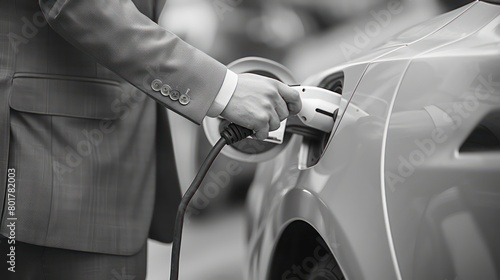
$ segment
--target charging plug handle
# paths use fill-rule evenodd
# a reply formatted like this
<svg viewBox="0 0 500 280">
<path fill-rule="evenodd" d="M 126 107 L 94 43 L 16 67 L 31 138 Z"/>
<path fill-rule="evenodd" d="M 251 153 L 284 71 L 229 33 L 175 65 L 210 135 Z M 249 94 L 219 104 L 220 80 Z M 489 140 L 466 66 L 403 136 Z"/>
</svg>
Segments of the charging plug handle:
<svg viewBox="0 0 500 280">
<path fill-rule="evenodd" d="M 303 136 L 307 138 L 320 139 L 324 134 L 332 132 L 326 132 L 322 130 L 317 129 L 307 124 L 297 115 L 293 116 L 290 116 L 287 120 L 286 128 L 285 132 L 289 133 L 296 134 Z M 329 113 L 328 116 L 332 118 L 334 124 L 336 120 L 338 113 L 338 108 L 333 113 Z"/>
<path fill-rule="evenodd" d="M 312 131 L 316 130 L 321 131 L 324 133 L 330 133 L 333 129 L 341 100 L 341 94 L 323 88 L 308 86 L 295 86 L 294 88 L 299 92 L 302 102 L 302 109 L 297 115 L 298 120 L 303 124 L 304 129 L 308 128 Z M 297 123 L 294 123 L 293 126 L 301 126 Z"/>
<path fill-rule="evenodd" d="M 234 124 L 232 123 L 225 129 L 221 132 L 221 137 L 225 140 L 227 145 L 231 145 L 236 143 L 254 134 L 254 132 L 250 129 L 245 128 L 239 125 Z"/>
</svg>

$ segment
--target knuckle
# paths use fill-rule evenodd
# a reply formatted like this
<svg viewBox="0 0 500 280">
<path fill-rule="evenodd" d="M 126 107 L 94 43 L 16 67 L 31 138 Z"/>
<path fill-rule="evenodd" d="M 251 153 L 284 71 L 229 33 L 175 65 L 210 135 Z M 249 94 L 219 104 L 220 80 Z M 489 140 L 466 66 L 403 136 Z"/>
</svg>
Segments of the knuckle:
<svg viewBox="0 0 500 280">
<path fill-rule="evenodd" d="M 266 111 L 262 111 L 259 113 L 259 117 L 258 117 L 261 121 L 268 122 L 270 118 L 270 112 Z"/>
<path fill-rule="evenodd" d="M 266 90 L 266 97 L 271 100 L 274 100 L 276 97 L 276 93 L 274 89 L 272 88 L 268 88 L 270 89 Z"/>
<path fill-rule="evenodd" d="M 259 128 L 266 127 L 264 126 L 268 123 L 268 119 L 267 115 L 263 114 L 258 114 L 255 119 L 256 124 Z"/>
<path fill-rule="evenodd" d="M 274 105 L 270 102 L 265 102 L 263 106 L 263 110 L 264 108 L 266 111 L 270 111 L 274 110 Z"/>
<path fill-rule="evenodd" d="M 268 125 L 269 121 L 265 119 L 261 119 L 263 120 L 260 120 L 259 125 L 261 128 L 264 128 Z"/>
</svg>

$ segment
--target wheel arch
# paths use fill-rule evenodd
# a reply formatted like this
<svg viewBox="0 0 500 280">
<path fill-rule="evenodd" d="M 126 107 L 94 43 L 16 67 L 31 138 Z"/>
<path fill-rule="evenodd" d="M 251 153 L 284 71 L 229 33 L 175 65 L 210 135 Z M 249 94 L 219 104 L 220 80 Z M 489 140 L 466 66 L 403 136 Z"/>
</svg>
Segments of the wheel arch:
<svg viewBox="0 0 500 280">
<path fill-rule="evenodd" d="M 319 266 L 325 274 L 331 274 L 332 279 L 338 280 L 345 279 L 336 259 L 332 251 L 316 229 L 304 220 L 296 220 L 290 222 L 281 235 L 273 251 L 271 262 L 267 276 L 267 280 L 276 279 L 292 280 L 301 279 L 309 279 L 308 276 L 318 271 Z"/>
<path fill-rule="evenodd" d="M 306 189 L 295 188 L 288 191 L 282 198 L 276 207 L 270 220 L 272 232 L 273 241 L 266 244 L 272 244 L 272 248 L 269 254 L 269 261 L 265 279 L 287 279 L 292 280 L 304 278 L 299 275 L 293 276 L 293 266 L 304 266 L 304 261 L 306 266 L 321 254 L 326 251 L 334 262 L 338 264 L 336 254 L 345 251 L 349 252 L 349 245 L 339 240 L 345 240 L 343 232 L 340 226 L 327 206 L 317 195 Z M 356 266 L 355 262 L 348 264 L 350 270 Z M 341 276 L 343 270 L 340 267 L 337 269 Z M 343 254 L 350 259 L 349 253 Z M 289 269 L 292 273 L 288 273 Z"/>
</svg>

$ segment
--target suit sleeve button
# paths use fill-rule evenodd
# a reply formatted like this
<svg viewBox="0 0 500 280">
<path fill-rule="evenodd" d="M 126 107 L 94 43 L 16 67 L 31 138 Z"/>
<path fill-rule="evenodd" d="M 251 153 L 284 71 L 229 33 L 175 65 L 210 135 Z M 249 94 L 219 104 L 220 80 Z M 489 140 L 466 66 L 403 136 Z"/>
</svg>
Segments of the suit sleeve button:
<svg viewBox="0 0 500 280">
<path fill-rule="evenodd" d="M 180 97 L 179 102 L 180 104 L 185 106 L 189 104 L 190 102 L 190 97 L 188 95 L 182 94 Z"/>
<path fill-rule="evenodd" d="M 160 91 L 163 84 L 161 80 L 157 79 L 156 79 L 154 80 L 153 80 L 151 84 L 151 89 L 152 87 L 153 91 L 158 92 Z"/>
<path fill-rule="evenodd" d="M 179 100 L 180 96 L 180 92 L 176 90 L 174 90 L 170 92 L 170 96 L 169 96 L 172 100 L 176 101 Z"/>
<path fill-rule="evenodd" d="M 171 91 L 171 87 L 168 85 L 164 84 L 161 88 L 160 92 L 161 92 L 162 95 L 166 97 L 170 95 Z"/>
</svg>

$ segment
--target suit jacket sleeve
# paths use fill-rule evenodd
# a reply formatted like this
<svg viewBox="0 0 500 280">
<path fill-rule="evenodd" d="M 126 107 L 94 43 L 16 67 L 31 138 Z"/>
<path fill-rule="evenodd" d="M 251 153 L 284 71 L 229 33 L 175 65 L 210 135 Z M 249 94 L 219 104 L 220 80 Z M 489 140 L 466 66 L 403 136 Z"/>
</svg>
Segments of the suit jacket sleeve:
<svg viewBox="0 0 500 280">
<path fill-rule="evenodd" d="M 175 35 L 161 27 L 139 11 L 131 0 L 39 0 L 40 6 L 49 25 L 63 37 L 82 51 L 94 57 L 98 62 L 114 72 L 147 94 L 158 102 L 195 122 L 200 123 L 205 116 L 222 85 L 227 70 L 225 66 L 181 40 Z M 152 82 L 157 79 L 182 94 L 187 94 L 190 98 L 190 102 L 186 106 L 152 89 Z"/>
</svg>

